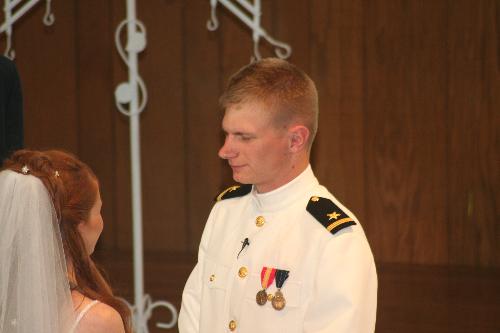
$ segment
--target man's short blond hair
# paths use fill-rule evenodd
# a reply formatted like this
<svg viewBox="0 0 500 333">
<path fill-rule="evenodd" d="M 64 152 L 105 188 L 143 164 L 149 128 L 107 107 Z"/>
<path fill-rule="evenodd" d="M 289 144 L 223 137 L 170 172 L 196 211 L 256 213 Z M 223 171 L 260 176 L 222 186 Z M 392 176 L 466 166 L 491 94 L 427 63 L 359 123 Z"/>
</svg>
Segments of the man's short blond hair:
<svg viewBox="0 0 500 333">
<path fill-rule="evenodd" d="M 291 63 L 277 58 L 266 58 L 250 64 L 242 68 L 231 77 L 225 90 L 220 98 L 220 104 L 223 109 L 242 103 L 253 102 L 261 102 L 272 112 L 277 125 L 285 126 L 296 123 L 306 126 L 310 132 L 308 147 L 310 148 L 316 134 L 318 125 L 318 94 L 314 83 L 307 74 Z"/>
</svg>

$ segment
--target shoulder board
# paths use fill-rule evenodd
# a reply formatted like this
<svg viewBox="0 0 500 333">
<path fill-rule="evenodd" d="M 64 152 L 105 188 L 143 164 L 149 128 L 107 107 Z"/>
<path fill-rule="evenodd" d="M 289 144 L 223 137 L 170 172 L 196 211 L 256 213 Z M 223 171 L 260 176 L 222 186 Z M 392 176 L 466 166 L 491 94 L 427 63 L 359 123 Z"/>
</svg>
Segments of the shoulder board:
<svg viewBox="0 0 500 333">
<path fill-rule="evenodd" d="M 221 192 L 215 199 L 217 202 L 222 200 L 227 199 L 243 196 L 251 192 L 252 186 L 251 184 L 246 184 L 244 185 L 235 185 L 228 188 Z"/>
<path fill-rule="evenodd" d="M 351 218 L 342 210 L 335 204 L 329 199 L 316 196 L 313 196 L 309 201 L 306 210 L 314 217 L 332 234 L 334 234 L 343 229 L 349 226 L 355 225 L 357 223 Z"/>
</svg>

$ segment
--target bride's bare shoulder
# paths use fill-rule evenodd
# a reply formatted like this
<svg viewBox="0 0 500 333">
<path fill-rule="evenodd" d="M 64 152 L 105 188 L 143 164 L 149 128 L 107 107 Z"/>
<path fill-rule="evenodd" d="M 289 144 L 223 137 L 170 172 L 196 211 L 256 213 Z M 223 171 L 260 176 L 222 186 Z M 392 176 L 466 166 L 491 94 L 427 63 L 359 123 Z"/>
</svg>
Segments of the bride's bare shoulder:
<svg viewBox="0 0 500 333">
<path fill-rule="evenodd" d="M 100 302 L 98 302 L 90 308 L 80 321 L 77 328 L 77 333 L 124 333 L 125 331 L 121 316 L 115 309 L 108 305 Z M 85 298 L 80 306 L 79 305 L 77 311 L 81 311 L 88 304 L 93 301 Z"/>
<path fill-rule="evenodd" d="M 121 333 L 125 332 L 121 316 L 115 309 L 108 305 L 103 303 L 98 303 L 89 310 L 87 314 L 82 320 L 80 324 L 82 328 L 87 326 L 87 333 Z"/>
</svg>

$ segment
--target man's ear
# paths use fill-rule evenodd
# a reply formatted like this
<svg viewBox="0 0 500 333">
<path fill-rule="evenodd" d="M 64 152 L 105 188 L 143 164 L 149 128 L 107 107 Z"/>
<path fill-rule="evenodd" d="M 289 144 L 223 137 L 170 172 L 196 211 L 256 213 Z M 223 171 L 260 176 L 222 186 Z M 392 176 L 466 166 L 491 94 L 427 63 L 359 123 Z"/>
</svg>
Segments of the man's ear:
<svg viewBox="0 0 500 333">
<path fill-rule="evenodd" d="M 296 125 L 289 128 L 289 148 L 291 152 L 295 153 L 307 148 L 307 145 L 310 134 L 310 132 L 308 128 L 302 125 Z"/>
</svg>

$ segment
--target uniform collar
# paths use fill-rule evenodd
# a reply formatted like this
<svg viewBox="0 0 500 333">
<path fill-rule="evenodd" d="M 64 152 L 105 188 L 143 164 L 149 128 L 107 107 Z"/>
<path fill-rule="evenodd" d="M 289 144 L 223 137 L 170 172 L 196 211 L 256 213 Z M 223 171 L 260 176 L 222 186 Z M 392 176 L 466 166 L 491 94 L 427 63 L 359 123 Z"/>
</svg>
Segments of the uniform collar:
<svg viewBox="0 0 500 333">
<path fill-rule="evenodd" d="M 291 181 L 284 185 L 272 191 L 260 194 L 256 190 L 254 186 L 251 194 L 254 202 L 260 211 L 274 211 L 279 210 L 291 204 L 301 196 L 303 195 L 319 183 L 314 174 L 310 165 L 299 175 Z"/>
</svg>

